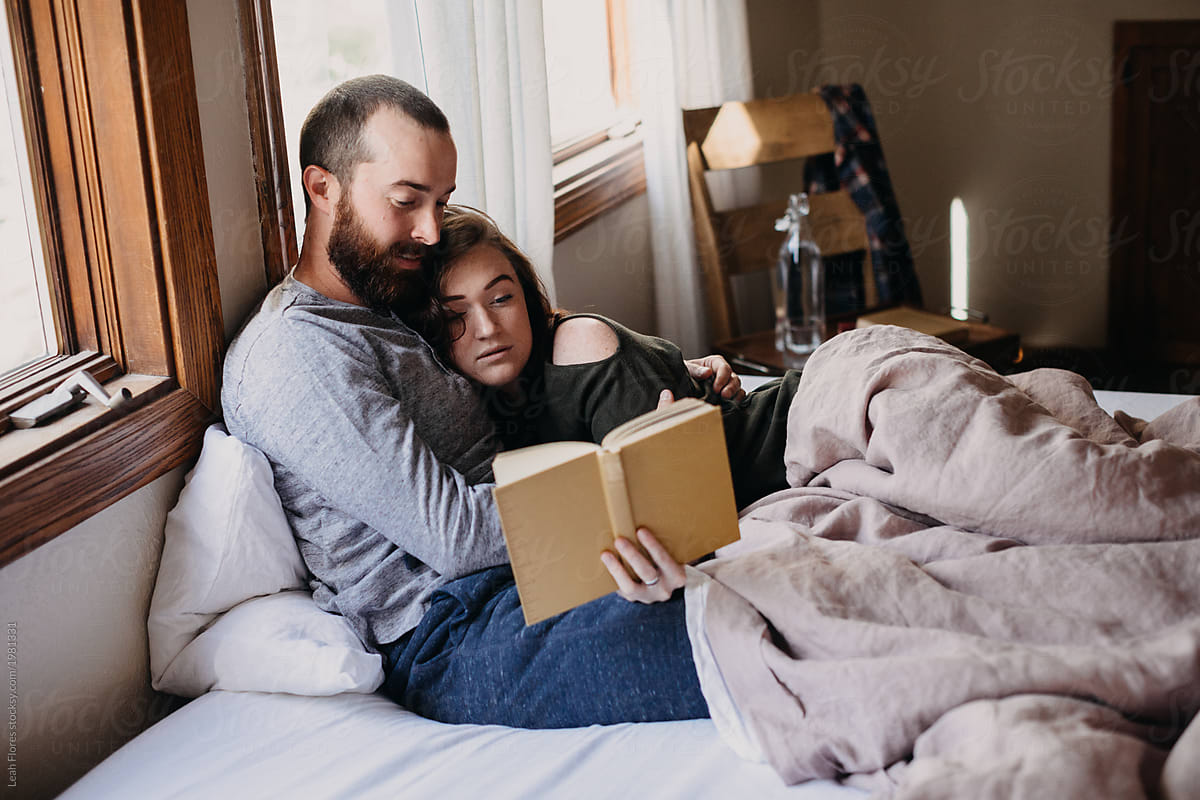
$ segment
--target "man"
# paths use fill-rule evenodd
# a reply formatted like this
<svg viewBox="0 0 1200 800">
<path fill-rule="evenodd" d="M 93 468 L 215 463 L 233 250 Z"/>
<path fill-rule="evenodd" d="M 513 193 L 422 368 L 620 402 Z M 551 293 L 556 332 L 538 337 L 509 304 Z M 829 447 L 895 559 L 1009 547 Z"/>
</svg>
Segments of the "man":
<svg viewBox="0 0 1200 800">
<path fill-rule="evenodd" d="M 491 492 L 490 462 L 496 450 L 491 425 L 468 382 L 439 363 L 426 343 L 400 321 L 393 310 L 428 301 L 418 268 L 426 248 L 438 242 L 442 212 L 455 187 L 456 153 L 445 116 L 426 96 L 398 79 L 374 75 L 340 84 L 318 103 L 305 121 L 299 146 L 308 220 L 301 255 L 292 274 L 272 290 L 231 346 L 225 364 L 222 401 L 229 432 L 263 451 L 271 461 L 277 488 L 313 580 L 314 598 L 321 608 L 345 616 L 364 643 L 384 654 L 388 693 L 419 713 L 449 721 L 491 722 L 536 727 L 705 716 L 678 593 L 684 573 L 645 532 L 639 534 L 656 560 L 632 564 L 639 573 L 656 576 L 623 594 L 651 605 L 636 605 L 613 595 L 537 626 L 525 629 Z M 720 361 L 718 378 L 728 379 L 728 366 Z M 516 691 L 526 702 L 512 704 Z"/>
</svg>

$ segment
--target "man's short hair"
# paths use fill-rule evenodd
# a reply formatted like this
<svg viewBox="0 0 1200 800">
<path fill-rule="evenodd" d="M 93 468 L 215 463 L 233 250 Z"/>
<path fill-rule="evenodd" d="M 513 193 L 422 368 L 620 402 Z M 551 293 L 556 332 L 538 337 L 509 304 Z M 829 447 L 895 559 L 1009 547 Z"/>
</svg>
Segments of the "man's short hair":
<svg viewBox="0 0 1200 800">
<path fill-rule="evenodd" d="M 330 90 L 311 110 L 304 121 L 300 134 L 299 149 L 301 173 L 310 165 L 316 165 L 330 172 L 345 186 L 350 182 L 355 166 L 372 158 L 363 138 L 363 129 L 374 113 L 382 107 L 392 108 L 425 128 L 448 134 L 450 125 L 444 114 L 428 96 L 408 83 L 387 75 L 377 74 L 348 80 Z M 306 217 L 312 201 L 305 190 Z"/>
</svg>

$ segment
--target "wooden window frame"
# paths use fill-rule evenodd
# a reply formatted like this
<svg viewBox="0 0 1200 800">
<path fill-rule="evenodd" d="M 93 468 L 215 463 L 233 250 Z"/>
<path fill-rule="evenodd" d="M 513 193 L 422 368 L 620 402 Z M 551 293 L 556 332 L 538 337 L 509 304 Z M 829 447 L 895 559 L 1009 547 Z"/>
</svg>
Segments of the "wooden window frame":
<svg viewBox="0 0 1200 800">
<path fill-rule="evenodd" d="M 286 148 L 286 137 L 272 19 L 270 0 L 237 0 L 246 78 L 246 92 L 252 156 L 268 285 L 278 283 L 298 260 L 298 253 Z"/>
<path fill-rule="evenodd" d="M 0 438 L 0 565 L 10 562 L 197 455 L 205 428 L 217 415 L 223 328 L 186 8 L 184 3 L 135 0 L 7 0 L 9 24 L 55 323 L 64 355 L 53 355 L 0 380 L 0 426 L 8 427 L 8 413 L 55 385 L 82 365 L 135 390 L 135 408 L 122 414 L 92 404 L 45 428 L 9 431 Z"/>
<path fill-rule="evenodd" d="M 620 137 L 614 137 L 602 132 L 584 139 L 593 143 L 554 165 L 555 243 L 593 222 L 601 215 L 646 191 L 646 179 L 642 138 L 637 132 Z"/>
<path fill-rule="evenodd" d="M 603 130 L 579 137 L 554 150 L 555 243 L 591 223 L 604 213 L 645 192 L 646 184 L 643 147 L 640 131 Z M 632 101 L 627 0 L 606 0 L 610 61 L 610 77 L 613 95 L 619 107 Z"/>
</svg>

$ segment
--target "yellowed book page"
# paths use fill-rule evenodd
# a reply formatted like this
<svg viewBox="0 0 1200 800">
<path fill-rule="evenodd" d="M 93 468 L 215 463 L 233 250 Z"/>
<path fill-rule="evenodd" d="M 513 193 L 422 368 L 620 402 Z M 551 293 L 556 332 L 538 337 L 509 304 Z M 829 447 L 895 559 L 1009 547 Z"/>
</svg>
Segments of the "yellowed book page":
<svg viewBox="0 0 1200 800">
<path fill-rule="evenodd" d="M 739 538 L 736 507 L 719 409 L 706 404 L 704 412 L 682 422 L 623 445 L 620 451 L 635 525 L 649 528 L 678 562 L 691 561 Z"/>
<path fill-rule="evenodd" d="M 626 442 L 679 420 L 702 412 L 712 406 L 696 398 L 682 398 L 664 407 L 642 414 L 612 429 L 602 440 L 602 446 L 611 450 L 617 450 Z"/>
<path fill-rule="evenodd" d="M 592 442 L 553 442 L 499 453 L 493 460 L 493 474 L 497 484 L 511 483 L 587 453 L 599 451 L 599 447 Z"/>
<path fill-rule="evenodd" d="M 537 473 L 517 482 L 497 486 L 494 492 L 527 624 L 531 624 L 613 591 L 617 587 L 599 559 L 599 554 L 612 543 L 613 537 L 599 459 L 594 455 L 585 455 L 546 472 Z"/>
</svg>

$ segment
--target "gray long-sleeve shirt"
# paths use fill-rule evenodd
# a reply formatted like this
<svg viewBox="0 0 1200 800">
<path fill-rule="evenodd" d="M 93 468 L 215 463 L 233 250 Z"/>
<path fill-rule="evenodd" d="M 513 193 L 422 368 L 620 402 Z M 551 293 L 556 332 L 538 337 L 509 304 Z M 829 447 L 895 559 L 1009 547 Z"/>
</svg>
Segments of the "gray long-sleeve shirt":
<svg viewBox="0 0 1200 800">
<path fill-rule="evenodd" d="M 313 580 L 314 599 L 321 608 L 344 615 L 367 646 L 390 642 L 415 626 L 427 608 L 430 593 L 447 581 L 509 560 L 491 494 L 491 460 L 497 450 L 490 420 L 466 380 L 442 366 L 422 339 L 397 319 L 327 298 L 289 276 L 272 290 L 232 343 L 225 360 L 222 404 L 229 433 L 265 452 L 274 470 L 275 484 Z"/>
</svg>

